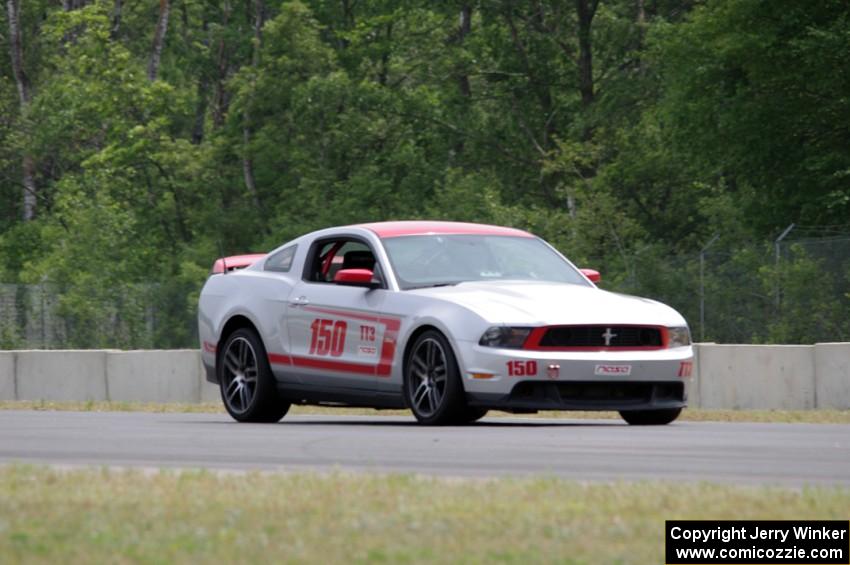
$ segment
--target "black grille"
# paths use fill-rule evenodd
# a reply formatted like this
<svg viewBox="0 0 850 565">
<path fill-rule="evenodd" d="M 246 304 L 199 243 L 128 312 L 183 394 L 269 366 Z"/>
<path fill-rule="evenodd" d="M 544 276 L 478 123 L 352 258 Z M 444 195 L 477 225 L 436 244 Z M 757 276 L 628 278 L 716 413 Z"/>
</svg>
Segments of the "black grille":
<svg viewBox="0 0 850 565">
<path fill-rule="evenodd" d="M 654 327 L 628 326 L 599 326 L 562 326 L 549 328 L 540 341 L 539 345 L 545 347 L 662 347 L 661 329 Z"/>
</svg>

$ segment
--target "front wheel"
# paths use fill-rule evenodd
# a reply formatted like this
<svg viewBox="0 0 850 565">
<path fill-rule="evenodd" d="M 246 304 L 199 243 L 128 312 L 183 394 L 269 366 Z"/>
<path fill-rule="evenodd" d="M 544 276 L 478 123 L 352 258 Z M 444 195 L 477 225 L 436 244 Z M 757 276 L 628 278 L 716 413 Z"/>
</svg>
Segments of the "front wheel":
<svg viewBox="0 0 850 565">
<path fill-rule="evenodd" d="M 475 422 L 487 415 L 488 410 L 484 408 L 471 407 L 467 407 L 461 414 L 460 418 L 460 424 L 470 424 Z"/>
<path fill-rule="evenodd" d="M 217 366 L 222 399 L 228 413 L 238 422 L 260 422 L 271 423 L 279 421 L 288 411 L 290 404 L 279 398 L 274 377 L 271 371 L 265 349 L 258 335 L 252 329 L 242 328 L 230 335 L 226 341 L 219 358 Z"/>
<path fill-rule="evenodd" d="M 620 411 L 620 415 L 625 421 L 631 425 L 665 425 L 670 423 L 677 419 L 682 410 L 680 407 L 675 409 L 642 410 L 632 411 Z"/>
<path fill-rule="evenodd" d="M 419 423 L 429 425 L 447 425 L 461 422 L 466 407 L 463 389 L 456 360 L 450 345 L 444 336 L 438 332 L 430 330 L 421 334 L 415 341 L 405 364 L 403 390 L 406 401 Z"/>
</svg>

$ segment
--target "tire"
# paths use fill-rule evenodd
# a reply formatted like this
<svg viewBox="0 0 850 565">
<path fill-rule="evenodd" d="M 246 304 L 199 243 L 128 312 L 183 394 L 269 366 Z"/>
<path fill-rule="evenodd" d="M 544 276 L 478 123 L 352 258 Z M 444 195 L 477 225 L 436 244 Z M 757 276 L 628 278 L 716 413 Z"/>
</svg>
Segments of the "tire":
<svg viewBox="0 0 850 565">
<path fill-rule="evenodd" d="M 249 328 L 240 328 L 227 338 L 218 358 L 217 369 L 222 400 L 227 411 L 238 422 L 277 423 L 287 412 L 291 404 L 280 399 L 277 390 L 276 383 L 269 364 L 265 348 L 256 332 Z"/>
<path fill-rule="evenodd" d="M 487 415 L 488 410 L 484 408 L 470 407 L 466 407 L 462 414 L 458 423 L 463 424 L 470 424 L 475 422 Z"/>
<path fill-rule="evenodd" d="M 411 348 L 405 364 L 403 384 L 404 398 L 419 423 L 427 425 L 446 425 L 464 422 L 463 416 L 467 410 L 464 393 L 455 356 L 449 343 L 440 332 L 428 330 L 419 335 Z"/>
<path fill-rule="evenodd" d="M 625 421 L 631 425 L 665 425 L 670 423 L 677 419 L 683 408 L 677 408 L 675 409 L 643 410 L 633 411 L 620 411 L 620 415 Z"/>
</svg>

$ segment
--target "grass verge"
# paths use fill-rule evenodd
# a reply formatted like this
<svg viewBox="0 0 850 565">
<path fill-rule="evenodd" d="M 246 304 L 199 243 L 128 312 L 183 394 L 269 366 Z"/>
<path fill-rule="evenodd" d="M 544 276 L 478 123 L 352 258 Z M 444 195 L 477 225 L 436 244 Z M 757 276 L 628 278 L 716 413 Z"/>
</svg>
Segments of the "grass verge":
<svg viewBox="0 0 850 565">
<path fill-rule="evenodd" d="M 792 489 L 701 484 L 632 483 L 588 484 L 551 478 L 451 479 L 404 475 L 320 474 L 226 474 L 201 471 L 63 470 L 25 466 L 0 467 L 0 554 L 5 562 L 133 562 L 152 563 L 241 562 L 482 563 L 572 562 L 577 563 L 663 563 L 663 535 L 665 519 L 846 519 L 850 501 L 850 490 L 839 488 Z"/>
<path fill-rule="evenodd" d="M 686 409 L 679 419 L 684 421 L 753 422 L 776 423 L 821 423 L 846 424 L 850 423 L 850 410 L 728 410 Z M 93 402 L 0 401 L 0 410 L 47 410 L 107 412 L 112 411 L 147 412 L 201 413 L 224 413 L 224 409 L 220 402 L 183 404 L 173 403 Z M 354 415 L 377 416 L 391 415 L 411 416 L 408 410 L 379 410 L 355 408 L 335 408 L 315 406 L 294 406 L 289 414 L 326 415 Z M 536 414 L 527 414 L 520 417 L 537 418 L 592 419 L 619 419 L 617 412 L 581 412 L 543 411 Z M 490 411 L 488 417 L 516 417 L 515 415 L 498 411 Z"/>
</svg>

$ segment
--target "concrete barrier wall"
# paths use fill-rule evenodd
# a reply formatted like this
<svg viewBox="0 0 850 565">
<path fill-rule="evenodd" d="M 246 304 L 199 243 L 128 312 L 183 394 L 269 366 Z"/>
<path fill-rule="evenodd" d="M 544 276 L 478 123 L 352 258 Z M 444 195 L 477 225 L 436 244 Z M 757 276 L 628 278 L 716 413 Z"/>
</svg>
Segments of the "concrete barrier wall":
<svg viewBox="0 0 850 565">
<path fill-rule="evenodd" d="M 815 405 L 820 408 L 828 408 L 845 409 L 850 408 L 850 343 L 824 343 L 813 346 L 814 354 L 814 364 L 816 369 L 815 378 Z"/>
<path fill-rule="evenodd" d="M 699 345 L 697 369 L 698 406 L 705 408 L 806 410 L 815 407 L 815 366 L 812 346 L 781 345 L 773 346 L 747 345 Z"/>
<path fill-rule="evenodd" d="M 93 350 L 66 351 L 58 350 L 0 351 L 0 400 L 67 401 L 159 402 L 194 403 L 204 401 L 215 401 L 219 399 L 218 387 L 206 381 L 199 354 L 197 350 L 141 350 L 137 351 Z"/>
<path fill-rule="evenodd" d="M 0 352 L 0 400 L 12 400 L 16 399 L 15 368 L 15 354 L 10 352 Z"/>
<path fill-rule="evenodd" d="M 200 369 L 200 359 L 196 351 L 188 350 L 173 351 L 159 350 L 157 351 L 128 351 L 109 353 L 106 359 L 106 373 L 110 399 L 133 402 L 167 402 L 179 399 L 184 402 L 199 402 L 201 398 L 199 373 Z"/>
<path fill-rule="evenodd" d="M 107 352 L 102 350 L 44 351 L 33 350 L 15 352 L 15 381 L 18 399 L 41 399 L 49 401 L 103 401 L 108 399 L 108 387 L 106 375 L 106 360 Z"/>
<path fill-rule="evenodd" d="M 206 381 L 198 350 L 117 351 L 109 350 L 75 351 L 52 351 L 0 351 L 0 400 L 11 400 L 149 402 L 220 402 L 218 387 Z M 806 409 L 819 408 L 850 409 L 850 343 L 831 343 L 812 346 L 737 345 L 696 344 L 695 349 L 694 376 L 690 389 L 689 404 L 694 407 L 725 409 Z"/>
</svg>

